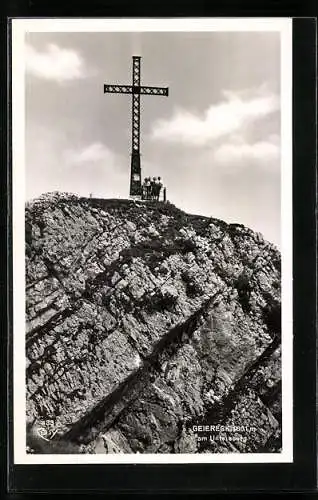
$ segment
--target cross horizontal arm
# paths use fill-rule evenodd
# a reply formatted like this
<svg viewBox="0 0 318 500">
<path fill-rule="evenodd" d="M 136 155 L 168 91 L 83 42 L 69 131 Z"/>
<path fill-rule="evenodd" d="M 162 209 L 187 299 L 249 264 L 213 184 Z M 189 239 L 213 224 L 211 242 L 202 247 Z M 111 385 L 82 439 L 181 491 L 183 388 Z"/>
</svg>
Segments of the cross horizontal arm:
<svg viewBox="0 0 318 500">
<path fill-rule="evenodd" d="M 168 96 L 168 88 L 157 87 L 143 86 L 116 85 L 110 85 L 104 84 L 104 93 L 112 93 L 131 94 L 154 95 L 164 96 Z"/>
<path fill-rule="evenodd" d="M 132 94 L 133 92 L 133 87 L 128 85 L 110 85 L 104 84 L 104 93 L 117 93 Z"/>
<path fill-rule="evenodd" d="M 168 88 L 155 87 L 141 86 L 140 89 L 140 94 L 149 95 L 153 95 L 168 96 Z"/>
</svg>

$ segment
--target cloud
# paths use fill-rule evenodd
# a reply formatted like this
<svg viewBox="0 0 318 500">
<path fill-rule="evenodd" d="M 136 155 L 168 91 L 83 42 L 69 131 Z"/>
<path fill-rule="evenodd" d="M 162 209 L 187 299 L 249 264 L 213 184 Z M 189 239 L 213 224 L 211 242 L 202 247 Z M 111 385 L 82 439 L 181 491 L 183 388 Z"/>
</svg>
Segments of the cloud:
<svg viewBox="0 0 318 500">
<path fill-rule="evenodd" d="M 109 164 L 113 164 L 115 161 L 115 156 L 113 152 L 101 143 L 97 142 L 89 145 L 83 148 L 76 150 L 75 149 L 67 150 L 64 154 L 66 162 L 71 165 L 82 165 L 88 163 L 97 163 L 103 161 Z"/>
<path fill-rule="evenodd" d="M 126 160 L 103 144 L 98 142 L 76 148 L 74 144 L 70 147 L 66 147 L 66 141 L 63 134 L 51 134 L 49 130 L 36 127 L 32 130 L 27 131 L 29 135 L 27 157 L 26 198 L 31 199 L 44 193 L 56 190 L 86 196 L 92 195 L 96 197 L 109 198 L 127 198 L 129 194 L 129 165 Z"/>
<path fill-rule="evenodd" d="M 278 160 L 280 156 L 280 147 L 276 136 L 270 136 L 268 139 L 250 144 L 246 142 L 230 142 L 221 144 L 214 152 L 214 160 L 218 163 L 224 165 L 229 165 L 233 166 L 249 161 L 265 164 L 270 161 Z"/>
<path fill-rule="evenodd" d="M 223 137 L 234 133 L 257 120 L 263 118 L 279 109 L 279 98 L 274 94 L 260 95 L 260 89 L 256 90 L 253 95 L 246 96 L 246 92 L 236 93 L 228 91 L 223 91 L 223 101 L 212 105 L 208 108 L 202 116 L 197 115 L 182 109 L 177 110 L 170 120 L 158 120 L 153 126 L 151 135 L 153 139 L 159 139 L 170 142 L 181 142 L 189 145 L 198 146 L 202 146 Z M 261 91 L 265 88 L 261 86 Z"/>
<path fill-rule="evenodd" d="M 81 56 L 75 50 L 61 48 L 55 44 L 48 44 L 42 52 L 27 44 L 26 47 L 26 71 L 39 78 L 56 81 L 60 83 L 66 81 L 85 77 L 84 61 Z"/>
<path fill-rule="evenodd" d="M 98 197 L 110 198 L 115 197 L 124 198 L 128 198 L 129 180 L 129 168 L 119 155 L 114 152 L 105 145 L 99 142 L 95 142 L 78 149 L 75 148 L 64 150 L 62 163 L 64 168 L 61 177 L 60 184 L 64 186 L 64 190 L 79 193 L 87 196 L 89 192 Z"/>
</svg>

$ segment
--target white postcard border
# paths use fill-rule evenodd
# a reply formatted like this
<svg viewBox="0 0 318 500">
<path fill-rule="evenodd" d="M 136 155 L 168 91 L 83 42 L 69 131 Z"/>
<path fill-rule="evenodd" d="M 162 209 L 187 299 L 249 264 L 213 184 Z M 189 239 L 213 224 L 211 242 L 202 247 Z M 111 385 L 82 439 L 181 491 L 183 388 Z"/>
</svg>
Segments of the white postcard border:
<svg viewBox="0 0 318 500">
<path fill-rule="evenodd" d="M 293 461 L 293 398 L 292 355 L 293 351 L 292 310 L 292 18 L 247 18 L 143 19 L 27 19 L 20 18 L 12 20 L 12 161 L 13 281 L 13 390 L 14 452 L 14 464 L 37 464 L 166 463 L 289 463 Z M 256 454 L 126 454 L 84 455 L 39 455 L 27 454 L 25 448 L 25 417 L 26 413 L 25 394 L 25 242 L 24 238 L 25 176 L 25 131 L 24 58 L 25 43 L 24 38 L 26 32 L 80 32 L 134 31 L 171 31 L 175 32 L 196 31 L 278 31 L 281 35 L 281 163 L 282 291 L 282 453 Z"/>
</svg>

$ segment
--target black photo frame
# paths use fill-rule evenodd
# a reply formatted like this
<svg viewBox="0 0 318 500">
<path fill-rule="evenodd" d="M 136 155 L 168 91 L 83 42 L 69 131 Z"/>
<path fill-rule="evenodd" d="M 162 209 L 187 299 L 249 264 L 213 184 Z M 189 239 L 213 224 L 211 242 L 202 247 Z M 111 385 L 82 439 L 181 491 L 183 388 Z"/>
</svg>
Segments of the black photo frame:
<svg viewBox="0 0 318 500">
<path fill-rule="evenodd" d="M 6 159 L 8 168 L 2 170 L 3 180 L 3 203 L 6 216 L 3 220 L 6 236 L 3 250 L 8 258 L 2 260 L 3 275 L 7 282 L 6 292 L 7 304 L 2 296 L 2 311 L 3 331 L 7 331 L 7 351 L 3 349 L 3 367 L 7 366 L 6 374 L 7 404 L 3 417 L 7 424 L 8 437 L 6 490 L 9 498 L 18 493 L 90 493 L 185 493 L 200 494 L 204 493 L 291 492 L 313 492 L 317 490 L 316 411 L 316 278 L 317 274 L 316 261 L 317 254 L 316 235 L 317 224 L 316 215 L 317 180 L 316 169 L 316 80 L 317 76 L 316 49 L 317 23 L 313 17 L 293 17 L 293 237 L 294 355 L 293 359 L 294 375 L 293 395 L 294 407 L 294 463 L 224 464 L 158 464 L 30 465 L 15 465 L 13 459 L 13 382 L 12 317 L 13 313 L 12 264 L 12 219 L 11 138 L 10 24 L 10 18 L 7 25 L 7 94 L 4 106 L 7 110 L 7 146 Z M 70 9 L 68 5 L 60 6 L 56 3 L 45 7 L 36 1 L 31 4 L 11 4 L 8 13 L 9 17 L 38 16 L 68 16 Z M 118 15 L 118 9 L 113 3 L 113 7 L 97 6 L 94 16 L 109 17 Z M 155 17 L 163 14 L 157 3 L 150 14 Z M 86 6 L 78 8 L 76 16 L 85 16 Z M 187 5 L 183 9 L 179 16 L 188 16 Z M 126 16 L 135 15 L 128 6 Z M 198 6 L 197 16 L 201 15 L 203 7 Z M 134 11 L 138 16 L 139 6 Z M 257 16 L 268 15 L 260 12 Z"/>
</svg>

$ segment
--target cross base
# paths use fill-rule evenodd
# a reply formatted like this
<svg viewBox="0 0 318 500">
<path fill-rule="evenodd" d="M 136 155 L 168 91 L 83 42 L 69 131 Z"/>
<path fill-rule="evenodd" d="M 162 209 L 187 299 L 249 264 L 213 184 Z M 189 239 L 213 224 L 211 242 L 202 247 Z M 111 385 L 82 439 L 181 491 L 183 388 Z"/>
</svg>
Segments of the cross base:
<svg viewBox="0 0 318 500">
<path fill-rule="evenodd" d="M 138 152 L 133 152 L 131 156 L 131 166 L 130 189 L 130 197 L 134 197 L 136 196 L 141 197 L 142 195 L 141 171 L 140 157 L 140 153 Z"/>
</svg>

